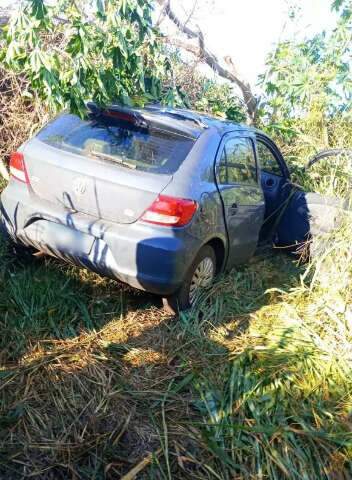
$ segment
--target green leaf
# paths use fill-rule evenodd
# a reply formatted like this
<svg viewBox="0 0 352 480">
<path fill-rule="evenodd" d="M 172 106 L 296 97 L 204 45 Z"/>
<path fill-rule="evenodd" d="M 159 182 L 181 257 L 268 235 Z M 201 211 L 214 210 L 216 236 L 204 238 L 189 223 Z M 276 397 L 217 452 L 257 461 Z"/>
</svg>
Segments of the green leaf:
<svg viewBox="0 0 352 480">
<path fill-rule="evenodd" d="M 96 0 L 97 9 L 100 15 L 105 15 L 105 1 L 103 0 Z"/>
<path fill-rule="evenodd" d="M 88 98 L 96 98 L 105 103 L 119 99 L 126 104 L 132 104 L 132 98 L 138 98 L 140 102 L 147 101 L 144 75 L 155 79 L 155 84 L 160 83 L 164 73 L 162 66 L 164 56 L 159 45 L 148 41 L 153 36 L 152 13 L 152 4 L 135 0 L 96 0 L 96 9 L 91 12 L 89 22 L 76 4 L 68 1 L 59 1 L 53 6 L 46 7 L 44 0 L 24 0 L 25 6 L 13 20 L 6 33 L 4 50 L 0 50 L 0 58 L 5 59 L 6 65 L 15 71 L 20 71 L 28 80 L 35 95 L 43 101 L 53 112 L 67 105 L 74 112 L 82 116 L 84 103 Z M 57 17 L 66 19 L 64 23 L 56 21 Z M 60 46 L 56 43 L 56 39 L 60 39 Z"/>
<path fill-rule="evenodd" d="M 31 0 L 31 16 L 40 21 L 45 19 L 46 16 L 48 12 L 43 0 Z"/>
<path fill-rule="evenodd" d="M 341 8 L 345 1 L 346 0 L 334 0 L 332 4 L 332 9 L 336 11 L 337 11 Z"/>
</svg>

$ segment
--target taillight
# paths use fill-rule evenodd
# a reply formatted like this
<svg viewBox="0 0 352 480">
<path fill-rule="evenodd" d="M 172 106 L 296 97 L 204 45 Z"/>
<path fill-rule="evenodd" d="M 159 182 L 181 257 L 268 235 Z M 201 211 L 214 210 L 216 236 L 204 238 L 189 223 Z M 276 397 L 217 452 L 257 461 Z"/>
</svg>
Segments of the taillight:
<svg viewBox="0 0 352 480">
<path fill-rule="evenodd" d="M 10 173 L 13 177 L 22 182 L 29 184 L 29 179 L 26 168 L 25 164 L 24 155 L 20 152 L 13 152 L 10 156 Z"/>
<path fill-rule="evenodd" d="M 180 227 L 189 223 L 193 217 L 197 209 L 197 205 L 196 201 L 179 198 L 171 197 L 164 195 L 159 195 L 153 203 L 145 212 L 141 218 L 145 222 L 166 226 Z"/>
</svg>

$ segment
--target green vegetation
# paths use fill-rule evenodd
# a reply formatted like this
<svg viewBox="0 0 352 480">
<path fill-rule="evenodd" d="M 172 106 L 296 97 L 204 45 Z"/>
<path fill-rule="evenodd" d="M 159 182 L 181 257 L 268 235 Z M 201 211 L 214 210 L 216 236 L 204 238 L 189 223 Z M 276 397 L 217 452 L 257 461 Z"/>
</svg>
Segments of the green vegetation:
<svg viewBox="0 0 352 480">
<path fill-rule="evenodd" d="M 94 8 L 90 9 L 86 2 L 59 0 L 48 6 L 41 0 L 27 0 L 19 12 L 5 29 L 3 37 L 4 45 L 0 59 L 5 67 L 21 74 L 28 82 L 28 88 L 23 94 L 30 98 L 39 98 L 54 112 L 68 106 L 71 111 L 83 115 L 85 111 L 85 102 L 92 99 L 102 104 L 113 100 L 128 104 L 141 103 L 158 98 L 161 72 L 168 66 L 160 52 L 152 24 L 152 4 L 145 0 L 114 0 L 94 2 Z"/>
<path fill-rule="evenodd" d="M 173 52 L 171 51 L 168 56 L 170 63 L 172 73 L 171 80 L 167 74 L 163 81 L 164 91 L 169 93 L 165 99 L 171 105 L 196 109 L 198 111 L 239 122 L 246 122 L 246 117 L 245 108 L 242 101 L 234 92 L 233 86 L 227 83 L 220 83 L 214 80 L 211 80 L 203 74 L 199 73 L 195 65 L 186 63 L 181 57 L 179 52 Z"/>
<path fill-rule="evenodd" d="M 318 240 L 314 247 L 319 254 L 307 265 L 279 251 L 268 251 L 241 268 L 219 279 L 212 289 L 205 292 L 195 308 L 176 319 L 167 315 L 161 308 L 159 299 L 47 257 L 18 258 L 0 238 L 0 478 L 75 479 L 179 479 L 222 480 L 273 479 L 322 480 L 352 478 L 352 348 L 352 284 L 351 218 L 345 218 L 335 232 Z M 49 113 L 39 100 L 48 98 L 47 80 L 53 94 L 52 110 L 67 102 L 78 111 L 87 95 L 94 97 L 109 75 L 121 74 L 120 91 L 104 87 L 101 102 L 113 96 L 128 102 L 147 98 L 149 83 L 139 84 L 142 69 L 149 70 L 164 99 L 174 104 L 183 103 L 211 113 L 242 119 L 242 107 L 229 86 L 206 81 L 176 58 L 171 76 L 163 71 L 159 81 L 158 58 L 148 4 L 136 1 L 110 2 L 134 11 L 136 24 L 127 55 L 115 69 L 105 62 L 113 43 L 104 43 L 100 75 L 80 63 L 85 48 L 90 62 L 97 52 L 92 39 L 102 38 L 101 28 L 114 29 L 107 2 L 97 2 L 96 25 L 82 25 L 73 2 L 57 2 L 61 9 L 71 9 L 75 22 L 56 61 L 70 64 L 67 75 L 55 82 L 54 57 L 49 59 L 50 77 L 42 65 L 34 76 L 36 63 L 23 55 L 25 38 L 32 33 L 34 42 L 48 42 L 43 30 L 54 31 L 52 42 L 60 41 L 61 22 L 50 27 L 55 11 L 42 9 L 40 1 L 29 0 L 37 27 L 27 17 L 22 35 L 14 26 L 19 43 L 1 66 L 0 92 L 6 107 L 6 122 L 0 126 L 1 155 L 15 148 Z M 352 167 L 343 156 L 320 163 L 307 173 L 302 170 L 309 157 L 321 148 L 351 147 L 350 97 L 340 97 L 350 84 L 350 73 L 342 57 L 350 47 L 351 19 L 349 1 L 336 0 L 333 5 L 340 13 L 339 25 L 331 37 L 320 36 L 301 44 L 283 44 L 270 56 L 265 86 L 267 94 L 259 120 L 281 143 L 296 178 L 309 189 L 350 198 Z M 151 56 L 137 57 L 134 51 L 150 40 Z M 311 74 L 299 88 L 298 81 L 308 67 Z M 76 48 L 79 55 L 67 58 L 68 48 Z M 26 76 L 12 73 L 21 66 Z M 74 72 L 83 67 L 77 84 Z M 131 12 L 123 18 L 127 29 Z M 29 97 L 21 97 L 21 91 L 29 91 Z M 294 106 L 298 101 L 301 106 L 299 113 Z M 124 74 L 133 68 L 132 77 Z"/>
<path fill-rule="evenodd" d="M 261 126 L 290 148 L 288 153 L 296 160 L 300 160 L 330 146 L 345 146 L 350 144 L 349 134 L 352 117 L 352 66 L 351 62 L 352 46 L 352 5 L 350 1 L 333 3 L 339 15 L 335 28 L 330 32 L 323 31 L 312 38 L 307 38 L 303 41 L 280 42 L 267 59 L 266 72 L 258 78 L 265 93 L 260 105 L 259 116 Z"/>
<path fill-rule="evenodd" d="M 205 293 L 198 306 L 177 321 L 160 310 L 159 300 L 51 259 L 33 258 L 27 262 L 14 258 L 1 243 L 0 300 L 1 350 L 0 389 L 0 476 L 17 479 L 31 473 L 40 478 L 110 478 L 124 474 L 151 452 L 156 455 L 139 478 L 295 478 L 300 479 L 347 478 L 352 474 L 350 416 L 352 404 L 350 371 L 351 353 L 351 252 L 345 237 L 350 231 L 342 229 L 330 239 L 331 250 L 307 271 L 282 252 L 269 254 L 219 280 L 212 290 Z"/>
</svg>

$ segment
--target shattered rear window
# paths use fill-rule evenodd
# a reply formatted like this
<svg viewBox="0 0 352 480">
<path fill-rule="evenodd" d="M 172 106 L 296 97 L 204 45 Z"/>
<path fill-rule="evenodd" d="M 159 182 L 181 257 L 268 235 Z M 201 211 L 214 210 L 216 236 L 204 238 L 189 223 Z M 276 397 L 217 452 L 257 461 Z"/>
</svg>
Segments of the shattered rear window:
<svg viewBox="0 0 352 480">
<path fill-rule="evenodd" d="M 187 156 L 194 145 L 195 140 L 186 136 L 158 128 L 139 129 L 128 125 L 124 122 L 111 121 L 83 120 L 74 115 L 65 114 L 58 117 L 39 132 L 38 139 L 47 144 L 60 149 L 87 156 L 102 158 L 120 164 L 125 164 L 139 170 L 165 174 L 174 173 Z"/>
</svg>

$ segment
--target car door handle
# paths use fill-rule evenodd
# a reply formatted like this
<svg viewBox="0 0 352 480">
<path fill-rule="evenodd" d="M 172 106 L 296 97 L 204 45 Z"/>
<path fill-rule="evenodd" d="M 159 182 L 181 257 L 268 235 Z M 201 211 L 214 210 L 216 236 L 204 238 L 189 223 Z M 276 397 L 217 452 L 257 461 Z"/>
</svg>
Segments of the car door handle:
<svg viewBox="0 0 352 480">
<path fill-rule="evenodd" d="M 229 208 L 229 215 L 231 215 L 231 216 L 236 214 L 238 210 L 238 205 L 237 203 L 233 203 Z"/>
</svg>

